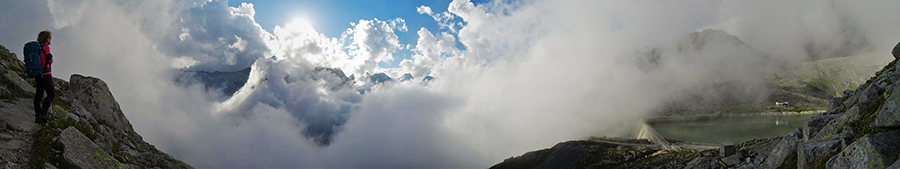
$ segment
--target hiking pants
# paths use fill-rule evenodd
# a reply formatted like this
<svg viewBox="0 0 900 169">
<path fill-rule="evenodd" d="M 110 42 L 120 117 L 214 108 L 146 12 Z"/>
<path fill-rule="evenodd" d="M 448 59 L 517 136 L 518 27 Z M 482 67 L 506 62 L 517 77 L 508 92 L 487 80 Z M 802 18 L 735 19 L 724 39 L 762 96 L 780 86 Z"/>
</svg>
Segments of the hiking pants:
<svg viewBox="0 0 900 169">
<path fill-rule="evenodd" d="M 55 97 L 53 79 L 51 75 L 44 75 L 41 77 L 35 78 L 36 84 L 37 84 L 36 91 L 34 98 L 34 102 L 35 116 L 47 113 L 53 100 Z M 41 104 L 41 100 L 43 97 L 45 90 L 47 93 L 47 97 L 43 101 L 43 107 Z"/>
</svg>

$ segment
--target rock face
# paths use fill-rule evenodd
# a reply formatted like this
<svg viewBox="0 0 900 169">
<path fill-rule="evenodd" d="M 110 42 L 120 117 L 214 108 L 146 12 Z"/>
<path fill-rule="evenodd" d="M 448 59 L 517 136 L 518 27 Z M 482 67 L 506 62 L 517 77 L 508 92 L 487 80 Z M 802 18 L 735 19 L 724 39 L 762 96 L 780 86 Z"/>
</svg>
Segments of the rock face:
<svg viewBox="0 0 900 169">
<path fill-rule="evenodd" d="M 885 103 L 876 113 L 877 117 L 873 125 L 880 127 L 900 127 L 900 90 L 894 90 L 890 94 Z"/>
<path fill-rule="evenodd" d="M 801 131 L 800 130 L 789 133 L 782 138 L 781 142 L 778 143 L 769 155 L 764 166 L 768 168 L 775 168 L 781 165 L 787 159 L 791 158 L 791 156 L 796 154 L 797 145 L 801 139 Z"/>
<path fill-rule="evenodd" d="M 828 161 L 828 167 L 833 168 L 885 168 L 897 161 L 900 150 L 900 131 L 895 130 L 895 131 L 867 135 L 861 138 L 847 147 L 839 154 Z"/>
<path fill-rule="evenodd" d="M 75 74 L 70 77 L 70 82 L 68 86 L 68 95 L 73 97 L 74 103 L 83 106 L 98 122 L 107 124 L 116 129 L 122 129 L 130 134 L 134 132 L 130 123 L 124 115 L 119 105 L 110 91 L 106 83 L 97 78 Z"/>
<path fill-rule="evenodd" d="M 58 138 L 56 143 L 62 150 L 64 159 L 68 164 L 67 168 L 82 168 L 86 169 L 95 168 L 124 168 L 124 165 L 101 149 L 88 138 L 73 127 L 69 127 L 62 131 L 62 132 Z"/>
<path fill-rule="evenodd" d="M 821 163 L 823 159 L 823 156 L 833 155 L 839 151 L 841 143 L 840 145 L 841 140 L 837 139 L 831 139 L 827 140 L 821 140 L 809 141 L 805 142 L 798 146 L 798 168 L 805 168 L 813 166 L 817 162 Z"/>
<path fill-rule="evenodd" d="M 34 124 L 34 111 L 32 103 L 34 81 L 24 76 L 22 69 L 24 63 L 18 59 L 4 47 L 0 46 L 0 95 L 0 123 L 0 168 L 193 168 L 157 149 L 148 143 L 134 130 L 105 82 L 98 78 L 80 75 L 71 75 L 70 80 L 54 79 L 58 99 L 53 102 L 53 119 L 45 125 Z"/>
</svg>

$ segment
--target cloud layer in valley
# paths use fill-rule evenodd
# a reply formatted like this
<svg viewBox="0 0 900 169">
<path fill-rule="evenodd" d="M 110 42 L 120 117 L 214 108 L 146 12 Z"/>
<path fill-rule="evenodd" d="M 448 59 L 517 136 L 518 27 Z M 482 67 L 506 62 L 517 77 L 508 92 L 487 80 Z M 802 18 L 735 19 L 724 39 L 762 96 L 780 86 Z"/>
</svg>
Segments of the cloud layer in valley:
<svg viewBox="0 0 900 169">
<path fill-rule="evenodd" d="M 757 66 L 781 67 L 805 61 L 875 52 L 887 53 L 900 37 L 900 13 L 897 1 L 704 1 L 561 1 L 553 0 L 493 1 L 476 4 L 467 0 L 453 0 L 447 9 L 433 9 L 425 5 L 413 10 L 433 18 L 442 29 L 407 28 L 404 18 L 363 18 L 350 24 L 341 37 L 326 37 L 301 20 L 276 26 L 271 33 L 257 25 L 254 4 L 229 7 L 227 1 L 185 0 L 137 1 L 125 0 L 62 1 L 0 1 L 0 43 L 11 49 L 33 39 L 39 30 L 49 29 L 54 32 L 52 49 L 57 58 L 53 73 L 62 78 L 74 73 L 99 77 L 107 82 L 136 130 L 151 144 L 197 167 L 486 167 L 523 152 L 549 147 L 558 142 L 595 136 L 628 136 L 635 121 L 671 102 L 694 96 L 717 99 L 724 94 L 707 91 L 721 81 L 738 83 L 728 97 L 750 100 L 766 97 L 762 79 L 754 71 Z M 199 85 L 177 85 L 171 79 L 182 70 L 234 71 L 252 67 L 247 83 L 230 98 L 211 93 Z M 402 61 L 399 68 L 380 68 L 378 62 L 393 60 L 395 51 L 410 50 L 413 57 Z M 367 75 L 383 73 L 395 78 L 409 72 L 415 80 L 373 83 Z M 397 32 L 416 31 L 419 40 L 412 44 L 399 43 Z M 646 58 L 655 48 L 657 59 Z"/>
</svg>

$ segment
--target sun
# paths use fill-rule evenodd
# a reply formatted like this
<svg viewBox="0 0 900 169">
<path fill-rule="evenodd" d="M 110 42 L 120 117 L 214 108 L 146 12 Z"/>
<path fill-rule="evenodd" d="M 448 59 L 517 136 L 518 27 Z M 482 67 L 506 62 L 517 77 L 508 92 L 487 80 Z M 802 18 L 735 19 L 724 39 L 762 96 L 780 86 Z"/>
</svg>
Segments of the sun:
<svg viewBox="0 0 900 169">
<path fill-rule="evenodd" d="M 316 33 L 316 31 L 312 26 L 306 19 L 302 18 L 295 18 L 294 20 L 286 24 L 285 27 L 293 32 L 312 33 Z"/>
</svg>

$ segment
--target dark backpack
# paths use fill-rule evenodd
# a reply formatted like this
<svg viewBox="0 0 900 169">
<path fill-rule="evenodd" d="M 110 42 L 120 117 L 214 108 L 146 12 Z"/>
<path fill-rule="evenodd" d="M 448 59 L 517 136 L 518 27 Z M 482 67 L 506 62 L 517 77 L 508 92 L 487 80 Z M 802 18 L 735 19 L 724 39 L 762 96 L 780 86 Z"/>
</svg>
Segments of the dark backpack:
<svg viewBox="0 0 900 169">
<path fill-rule="evenodd" d="M 47 72 L 50 70 L 45 71 L 41 64 L 40 55 L 43 50 L 43 45 L 35 41 L 32 41 L 25 44 L 24 48 L 24 52 L 25 72 L 27 76 L 32 78 L 43 77 L 43 72 Z"/>
</svg>

